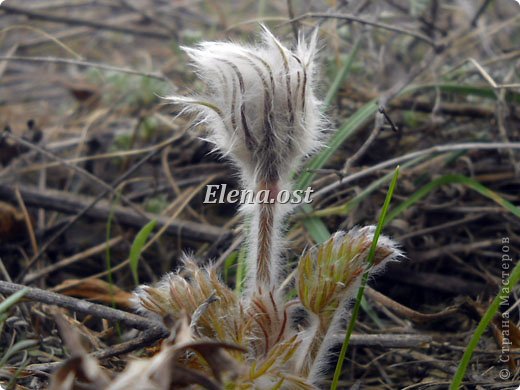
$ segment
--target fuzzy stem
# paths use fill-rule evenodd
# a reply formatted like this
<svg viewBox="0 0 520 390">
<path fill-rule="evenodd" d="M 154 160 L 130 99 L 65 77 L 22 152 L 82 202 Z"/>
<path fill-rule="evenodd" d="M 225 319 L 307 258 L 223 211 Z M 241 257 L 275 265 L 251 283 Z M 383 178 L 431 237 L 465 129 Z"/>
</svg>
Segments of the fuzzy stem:
<svg viewBox="0 0 520 390">
<path fill-rule="evenodd" d="M 319 336 L 309 352 L 312 354 L 312 364 L 308 374 L 308 378 L 311 383 L 316 383 L 322 374 L 324 367 L 326 367 L 330 353 L 330 350 L 333 345 L 340 342 L 338 336 L 342 329 L 343 318 L 346 317 L 349 298 L 340 303 L 332 319 L 326 322 L 320 319 L 319 331 L 317 333 Z"/>
<path fill-rule="evenodd" d="M 311 325 L 305 330 L 304 337 L 305 340 L 300 347 L 299 355 L 299 359 L 297 363 L 297 367 L 299 374 L 305 377 L 309 377 L 314 364 L 320 352 L 320 348 L 328 332 L 331 321 L 313 313 L 309 313 Z"/>
<path fill-rule="evenodd" d="M 276 204 L 259 204 L 258 235 L 257 267 L 256 282 L 258 287 L 265 286 L 270 286 L 271 282 L 271 259 L 273 242 L 274 226 L 274 213 L 276 208 Z"/>
<path fill-rule="evenodd" d="M 277 196 L 279 192 L 279 187 L 278 183 L 270 183 L 262 182 L 257 187 L 257 192 L 266 191 L 267 196 L 259 196 L 259 202 L 255 203 L 254 208 L 253 228 L 251 232 L 250 240 L 251 244 L 250 253 L 250 267 L 254 267 L 249 274 L 253 276 L 251 281 L 255 286 L 254 290 L 272 291 L 277 281 L 277 275 L 279 255 L 278 250 L 278 241 L 281 233 L 279 224 L 281 208 L 277 201 Z"/>
<path fill-rule="evenodd" d="M 302 377 L 307 377 L 309 373 L 311 366 L 317 352 L 317 348 L 316 345 L 321 341 L 322 337 L 320 339 L 320 321 L 317 315 L 309 312 L 310 320 L 309 318 L 310 325 L 299 333 L 302 342 L 299 346 L 295 361 L 296 373 Z"/>
</svg>

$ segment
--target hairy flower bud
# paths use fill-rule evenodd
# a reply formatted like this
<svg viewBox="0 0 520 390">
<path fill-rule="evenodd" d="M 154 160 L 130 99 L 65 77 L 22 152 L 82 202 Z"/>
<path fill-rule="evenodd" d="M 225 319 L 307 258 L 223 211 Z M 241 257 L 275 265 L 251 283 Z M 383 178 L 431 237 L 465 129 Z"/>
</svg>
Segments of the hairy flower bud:
<svg viewBox="0 0 520 390">
<path fill-rule="evenodd" d="M 252 214 L 248 254 L 248 279 L 255 282 L 247 291 L 252 292 L 260 289 L 270 291 L 279 283 L 281 266 L 280 245 L 281 225 L 288 208 L 276 202 L 279 191 L 290 189 L 290 177 L 303 157 L 319 146 L 323 127 L 319 101 L 314 94 L 315 67 L 314 62 L 316 52 L 317 30 L 308 43 L 301 36 L 295 49 L 290 50 L 277 40 L 263 25 L 262 43 L 251 46 L 225 42 L 203 42 L 196 48 L 184 48 L 208 88 L 205 96 L 188 98 L 172 96 L 167 99 L 184 106 L 186 110 L 197 114 L 199 123 L 207 126 L 208 138 L 222 154 L 229 156 L 240 170 L 245 186 L 257 192 L 267 191 L 272 202 L 267 204 L 256 204 L 248 210 Z"/>
<path fill-rule="evenodd" d="M 303 346 L 300 352 L 297 365 L 301 373 L 315 380 L 321 371 L 322 366 L 326 365 L 326 359 L 329 349 L 336 339 L 343 321 L 348 313 L 347 304 L 355 295 L 361 283 L 362 275 L 367 271 L 373 274 L 382 269 L 387 262 L 397 260 L 403 256 L 396 243 L 385 236 L 379 237 L 372 266 L 367 261 L 374 236 L 375 226 L 367 226 L 360 228 L 354 228 L 347 232 L 340 231 L 336 233 L 328 240 L 322 244 L 310 249 L 301 258 L 298 265 L 296 279 L 298 295 L 301 303 L 309 313 L 311 324 L 301 337 L 308 340 L 308 344 Z"/>
<path fill-rule="evenodd" d="M 297 285 L 299 298 L 305 308 L 311 312 L 321 317 L 323 321 L 329 321 L 342 303 L 353 297 L 357 290 L 362 275 L 368 268 L 368 256 L 374 233 L 374 225 L 361 228 L 354 228 L 347 233 L 341 231 L 336 233 L 326 242 L 307 251 L 300 260 L 297 271 Z M 376 272 L 388 261 L 395 260 L 401 256 L 401 252 L 397 248 L 395 242 L 384 236 L 380 236 L 375 254 L 373 266 L 369 272 Z"/>
<path fill-rule="evenodd" d="M 188 98 L 173 96 L 167 98 L 172 101 L 184 105 L 188 111 L 197 112 L 199 122 L 207 126 L 208 138 L 224 155 L 229 155 L 242 171 L 244 181 L 254 189 L 258 183 L 287 183 L 292 170 L 296 168 L 301 157 L 309 153 L 319 145 L 320 134 L 323 126 L 320 114 L 320 103 L 314 94 L 315 67 L 314 62 L 317 37 L 315 33 L 307 44 L 301 37 L 295 50 L 291 51 L 279 42 L 264 26 L 263 40 L 259 45 L 250 46 L 225 42 L 203 42 L 196 48 L 183 48 L 190 57 L 198 72 L 200 79 L 204 81 L 208 90 L 205 96 Z"/>
</svg>

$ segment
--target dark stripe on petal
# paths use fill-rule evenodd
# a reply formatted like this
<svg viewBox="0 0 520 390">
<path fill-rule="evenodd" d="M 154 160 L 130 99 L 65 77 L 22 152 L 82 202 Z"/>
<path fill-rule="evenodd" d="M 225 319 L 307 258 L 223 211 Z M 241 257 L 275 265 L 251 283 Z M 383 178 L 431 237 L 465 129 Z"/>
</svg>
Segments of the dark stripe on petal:
<svg viewBox="0 0 520 390">
<path fill-rule="evenodd" d="M 275 83 L 273 73 L 271 68 L 269 64 L 264 59 L 257 55 L 253 53 L 250 53 L 250 55 L 262 63 L 267 70 L 268 74 L 269 74 L 271 89 L 272 96 L 274 102 L 275 94 Z"/>
<path fill-rule="evenodd" d="M 240 108 L 241 122 L 243 128 L 246 146 L 251 152 L 255 149 L 257 143 L 250 131 L 245 113 L 245 106 L 243 100 L 245 92 L 245 85 L 243 77 L 239 69 L 235 64 L 228 60 L 218 58 L 218 60 L 226 64 L 231 67 L 237 76 L 239 83 L 240 90 L 241 96 Z"/>
<path fill-rule="evenodd" d="M 293 56 L 295 59 L 300 65 L 302 69 L 303 75 L 303 83 L 301 96 L 302 106 L 302 115 L 304 119 L 305 117 L 304 113 L 305 109 L 305 103 L 307 79 L 307 70 L 306 68 L 300 59 L 300 58 L 293 54 Z"/>
<path fill-rule="evenodd" d="M 287 102 L 288 106 L 289 116 L 289 122 L 291 126 L 294 122 L 294 115 L 292 103 L 292 99 L 291 80 L 289 65 L 288 60 L 285 54 L 285 50 L 281 44 L 273 37 L 273 39 L 281 55 L 283 60 L 284 68 L 286 75 Z"/>
<path fill-rule="evenodd" d="M 266 78 L 264 76 L 261 70 L 251 59 L 244 55 L 241 56 L 248 62 L 258 75 L 262 83 L 264 90 L 264 106 L 263 125 L 264 129 L 267 133 L 265 139 L 268 140 L 272 138 L 268 135 L 273 132 L 272 125 L 272 100 Z"/>
</svg>

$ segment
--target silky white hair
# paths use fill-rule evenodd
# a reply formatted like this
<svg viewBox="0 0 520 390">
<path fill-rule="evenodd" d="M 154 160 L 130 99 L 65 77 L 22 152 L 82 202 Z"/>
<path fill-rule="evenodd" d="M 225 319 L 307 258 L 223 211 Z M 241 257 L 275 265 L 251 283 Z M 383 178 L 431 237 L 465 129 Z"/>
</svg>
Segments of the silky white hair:
<svg viewBox="0 0 520 390">
<path fill-rule="evenodd" d="M 196 69 L 199 77 L 208 87 L 205 95 L 188 97 L 170 96 L 166 99 L 183 106 L 185 111 L 197 113 L 197 123 L 207 126 L 207 139 L 224 155 L 230 157 L 241 171 L 246 187 L 253 188 L 261 181 L 270 183 L 279 181 L 287 187 L 291 173 L 298 165 L 301 159 L 319 147 L 324 121 L 321 112 L 321 102 L 314 94 L 316 70 L 315 61 L 317 37 L 317 29 L 307 43 L 301 34 L 294 51 L 286 47 L 263 25 L 262 41 L 254 46 L 227 42 L 203 42 L 195 48 L 183 47 Z"/>
<path fill-rule="evenodd" d="M 325 121 L 321 113 L 322 104 L 315 94 L 317 29 L 307 41 L 301 34 L 295 48 L 291 50 L 282 44 L 264 25 L 260 43 L 249 45 L 227 42 L 204 42 L 193 48 L 182 47 L 190 58 L 200 78 L 208 88 L 204 95 L 187 97 L 171 96 L 166 99 L 182 106 L 184 111 L 196 113 L 196 123 L 206 126 L 208 141 L 215 145 L 215 149 L 231 159 L 239 169 L 244 187 L 254 191 L 267 190 L 275 196 L 282 190 L 291 190 L 291 175 L 298 167 L 303 157 L 316 150 L 321 144 Z M 251 293 L 259 288 L 267 291 L 275 288 L 282 276 L 281 238 L 284 220 L 291 208 L 276 202 L 268 205 L 256 204 L 242 210 L 252 216 L 248 242 L 248 271 L 246 292 Z"/>
</svg>

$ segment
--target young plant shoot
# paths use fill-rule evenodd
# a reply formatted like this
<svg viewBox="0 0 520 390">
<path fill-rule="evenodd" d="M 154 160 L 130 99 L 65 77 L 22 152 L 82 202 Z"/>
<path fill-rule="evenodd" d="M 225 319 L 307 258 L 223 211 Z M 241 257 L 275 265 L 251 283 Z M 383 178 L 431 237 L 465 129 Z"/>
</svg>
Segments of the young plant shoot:
<svg viewBox="0 0 520 390">
<path fill-rule="evenodd" d="M 283 243 L 283 223 L 292 206 L 280 202 L 277 196 L 281 191 L 292 191 L 291 175 L 300 167 L 301 160 L 320 148 L 326 122 L 321 114 L 321 101 L 316 97 L 317 71 L 316 61 L 317 29 L 306 41 L 302 33 L 293 51 L 285 46 L 264 26 L 261 41 L 254 46 L 225 42 L 205 42 L 194 48 L 184 48 L 208 91 L 202 96 L 171 96 L 167 99 L 183 108 L 184 113 L 195 114 L 197 124 L 205 128 L 208 141 L 238 168 L 243 189 L 255 194 L 268 189 L 269 202 L 252 201 L 242 207 L 242 212 L 250 223 L 247 241 L 248 261 L 244 292 L 241 296 L 220 281 L 215 266 L 200 268 L 192 258 L 185 257 L 178 272 L 167 275 L 155 286 L 140 286 L 135 294 L 138 309 L 150 315 L 180 321 L 185 315 L 190 323 L 188 342 L 209 341 L 238 346 L 232 350 L 220 348 L 218 353 L 233 363 L 227 376 L 221 378 L 224 385 L 236 385 L 262 389 L 285 388 L 309 389 L 315 387 L 323 377 L 329 349 L 340 341 L 338 336 L 348 314 L 348 305 L 354 295 L 368 266 L 367 257 L 374 233 L 374 227 L 355 228 L 348 232 L 337 232 L 326 242 L 303 253 L 296 269 L 294 286 L 298 299 L 289 299 L 287 288 L 281 288 L 283 279 L 290 271 L 284 262 Z M 388 262 L 399 258 L 401 253 L 394 242 L 385 237 L 379 237 L 374 264 L 370 272 L 377 272 Z M 207 371 L 212 365 L 196 354 L 184 355 L 185 366 Z"/>
</svg>

